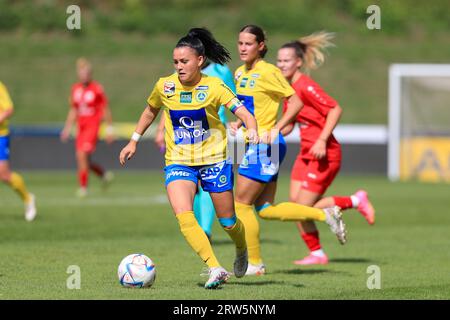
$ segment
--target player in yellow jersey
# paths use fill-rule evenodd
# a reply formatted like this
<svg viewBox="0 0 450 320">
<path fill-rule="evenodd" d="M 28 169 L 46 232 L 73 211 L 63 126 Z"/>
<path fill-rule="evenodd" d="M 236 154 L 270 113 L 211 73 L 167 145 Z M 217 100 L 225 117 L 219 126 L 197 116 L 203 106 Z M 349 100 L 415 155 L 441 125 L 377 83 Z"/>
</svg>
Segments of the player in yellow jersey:
<svg viewBox="0 0 450 320">
<path fill-rule="evenodd" d="M 262 142 L 257 145 L 247 145 L 245 155 L 239 167 L 235 197 L 236 201 L 235 205 L 238 218 L 244 223 L 249 257 L 248 275 L 259 275 L 265 273 L 265 266 L 261 258 L 259 238 L 259 224 L 253 211 L 253 205 L 259 216 L 265 219 L 287 221 L 316 220 L 326 222 L 342 244 L 346 241 L 346 230 L 338 207 L 320 209 L 303 206 L 292 202 L 286 202 L 274 205 L 279 167 L 286 154 L 286 144 L 280 131 L 294 119 L 302 108 L 303 103 L 277 67 L 262 60 L 267 52 L 265 34 L 260 27 L 253 25 L 247 25 L 241 29 L 238 42 L 239 55 L 244 64 L 235 71 L 235 78 L 238 98 L 255 117 L 258 127 L 258 132 Z M 277 116 L 280 104 L 283 99 L 287 100 L 288 108 L 281 118 L 277 123 Z M 232 123 L 231 128 L 235 132 L 242 123 Z"/>
<path fill-rule="evenodd" d="M 9 164 L 9 133 L 8 120 L 12 115 L 14 111 L 13 104 L 6 88 L 1 81 L 0 84 L 0 180 L 9 186 L 19 194 L 25 205 L 25 219 L 28 221 L 33 221 L 36 216 L 35 196 L 29 192 L 27 190 L 24 180 L 18 173 L 11 171 Z"/>
<path fill-rule="evenodd" d="M 247 269 L 248 258 L 244 226 L 236 216 L 234 206 L 232 165 L 227 158 L 227 141 L 225 128 L 219 118 L 218 109 L 223 104 L 249 127 L 248 136 L 249 143 L 256 143 L 258 139 L 256 123 L 254 118 L 240 102 L 235 95 L 220 79 L 202 74 L 201 69 L 206 59 L 224 65 L 230 58 L 229 53 L 221 44 L 216 41 L 208 30 L 200 28 L 194 28 L 184 37 L 179 40 L 173 52 L 173 62 L 176 73 L 159 79 L 148 99 L 148 103 L 137 124 L 136 129 L 128 145 L 124 147 L 120 154 L 120 161 L 122 165 L 135 154 L 138 140 L 155 119 L 161 107 L 164 107 L 165 126 L 166 162 L 165 173 L 166 187 L 169 200 L 179 224 L 182 233 L 191 247 L 201 258 L 208 267 L 209 280 L 204 284 L 207 289 L 216 288 L 228 279 L 229 274 L 219 263 L 215 256 L 208 238 L 199 225 L 193 213 L 193 203 L 199 181 L 204 191 L 209 192 L 215 208 L 218 220 L 236 245 L 236 258 L 234 264 L 234 276 L 243 277 Z"/>
</svg>

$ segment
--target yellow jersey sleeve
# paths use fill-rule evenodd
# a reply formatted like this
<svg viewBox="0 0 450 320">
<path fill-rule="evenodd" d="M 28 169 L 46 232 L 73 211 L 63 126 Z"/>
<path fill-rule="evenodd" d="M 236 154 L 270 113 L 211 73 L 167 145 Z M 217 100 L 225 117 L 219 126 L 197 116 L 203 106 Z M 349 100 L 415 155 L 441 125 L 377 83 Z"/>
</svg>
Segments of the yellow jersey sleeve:
<svg viewBox="0 0 450 320">
<path fill-rule="evenodd" d="M 263 82 L 261 82 L 261 86 L 264 91 L 276 96 L 279 99 L 288 97 L 292 96 L 295 92 L 291 86 L 281 73 L 281 71 L 277 68 L 271 68 L 265 77 Z"/>
<path fill-rule="evenodd" d="M 13 108 L 13 104 L 8 92 L 5 86 L 0 81 L 0 111 L 5 111 Z"/>
<path fill-rule="evenodd" d="M 237 98 L 233 91 L 224 83 L 222 82 L 219 87 L 220 90 L 218 91 L 220 92 L 219 97 L 219 105 L 225 105 L 225 106 L 232 100 L 236 98 Z"/>
<path fill-rule="evenodd" d="M 161 90 L 160 86 L 161 84 L 161 80 L 159 80 L 155 85 L 150 95 L 147 100 L 147 103 L 151 106 L 158 109 L 162 107 L 163 105 L 163 103 L 161 97 Z"/>
</svg>

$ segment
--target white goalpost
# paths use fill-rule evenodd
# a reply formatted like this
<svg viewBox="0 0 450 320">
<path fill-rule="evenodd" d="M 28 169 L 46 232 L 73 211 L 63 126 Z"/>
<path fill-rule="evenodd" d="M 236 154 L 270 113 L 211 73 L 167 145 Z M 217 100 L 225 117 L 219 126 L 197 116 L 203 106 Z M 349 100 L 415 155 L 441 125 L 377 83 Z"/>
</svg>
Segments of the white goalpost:
<svg viewBox="0 0 450 320">
<path fill-rule="evenodd" d="M 415 179 L 420 181 L 437 182 L 450 182 L 450 64 L 395 64 L 390 66 L 389 75 L 389 85 L 388 172 L 389 179 L 393 181 Z"/>
</svg>

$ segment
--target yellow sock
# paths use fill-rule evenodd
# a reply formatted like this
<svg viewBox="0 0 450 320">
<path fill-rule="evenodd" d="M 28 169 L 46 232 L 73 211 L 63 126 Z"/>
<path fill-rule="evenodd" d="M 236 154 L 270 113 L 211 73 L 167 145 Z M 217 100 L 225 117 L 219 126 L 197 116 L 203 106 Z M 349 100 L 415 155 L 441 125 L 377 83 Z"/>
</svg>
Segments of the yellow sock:
<svg viewBox="0 0 450 320">
<path fill-rule="evenodd" d="M 17 192 L 25 203 L 28 203 L 30 200 L 30 196 L 29 192 L 28 192 L 24 181 L 22 177 L 18 173 L 14 172 L 11 173 L 10 183 L 9 183 L 13 190 Z"/>
<path fill-rule="evenodd" d="M 209 268 L 221 266 L 215 256 L 210 243 L 206 235 L 199 225 L 194 215 L 193 211 L 187 211 L 176 215 L 181 231 L 184 236 L 186 240 L 192 248 L 201 258 L 205 262 Z"/>
<path fill-rule="evenodd" d="M 235 201 L 235 208 L 237 217 L 241 221 L 244 226 L 245 232 L 245 238 L 247 245 L 249 260 L 250 263 L 255 265 L 263 263 L 262 261 L 260 250 L 259 227 L 259 223 L 253 210 L 252 206 L 239 203 Z"/>
<path fill-rule="evenodd" d="M 258 212 L 259 216 L 264 219 L 274 220 L 289 221 L 312 220 L 321 221 L 325 221 L 326 216 L 323 210 L 321 209 L 306 206 L 291 202 L 284 202 L 276 205 L 272 205 L 268 203 L 261 208 Z"/>
<path fill-rule="evenodd" d="M 224 227 L 223 228 L 228 234 L 235 244 L 236 248 L 237 251 L 241 252 L 245 250 L 247 248 L 245 236 L 245 229 L 243 223 L 238 219 L 237 219 L 235 224 L 230 228 Z"/>
</svg>

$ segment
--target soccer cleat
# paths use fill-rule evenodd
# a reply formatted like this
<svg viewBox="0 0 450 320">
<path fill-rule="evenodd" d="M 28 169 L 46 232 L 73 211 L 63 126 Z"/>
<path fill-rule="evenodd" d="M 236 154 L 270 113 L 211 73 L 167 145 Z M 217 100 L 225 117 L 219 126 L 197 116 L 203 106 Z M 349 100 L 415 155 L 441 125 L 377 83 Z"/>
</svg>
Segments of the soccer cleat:
<svg viewBox="0 0 450 320">
<path fill-rule="evenodd" d="M 106 191 L 109 187 L 114 179 L 114 173 L 110 171 L 106 171 L 103 177 L 102 178 L 102 184 L 103 190 L 105 190 Z"/>
<path fill-rule="evenodd" d="M 359 190 L 353 195 L 356 196 L 359 200 L 359 204 L 357 208 L 357 209 L 370 225 L 373 225 L 375 222 L 375 211 L 373 206 L 370 201 L 369 201 L 367 192 L 364 190 Z"/>
<path fill-rule="evenodd" d="M 326 255 L 322 256 L 318 256 L 311 254 L 300 260 L 296 260 L 295 259 L 294 264 L 299 265 L 323 265 L 328 264 L 328 258 Z"/>
<path fill-rule="evenodd" d="M 342 211 L 341 213 L 339 206 L 336 206 L 332 207 L 323 209 L 326 215 L 326 219 L 325 221 L 329 226 L 332 232 L 337 236 L 338 240 L 342 245 L 346 243 L 346 227 L 342 219 Z"/>
<path fill-rule="evenodd" d="M 247 248 L 245 251 L 241 252 L 240 253 L 236 252 L 236 257 L 234 263 L 234 274 L 237 278 L 241 278 L 242 277 L 246 274 L 248 267 L 248 253 Z"/>
<path fill-rule="evenodd" d="M 208 270 L 209 278 L 205 284 L 205 289 L 214 289 L 218 288 L 221 284 L 225 283 L 229 278 L 229 274 L 224 268 L 219 266 L 220 267 L 211 268 Z"/>
<path fill-rule="evenodd" d="M 29 202 L 25 204 L 25 217 L 26 221 L 30 222 L 34 220 L 36 216 L 37 212 L 35 202 L 35 195 L 30 193 L 30 198 Z"/>
<path fill-rule="evenodd" d="M 88 189 L 84 187 L 80 187 L 77 191 L 77 197 L 80 198 L 86 198 L 88 193 L 87 190 Z"/>
<path fill-rule="evenodd" d="M 247 271 L 246 271 L 245 275 L 254 275 L 258 276 L 263 275 L 266 273 L 266 269 L 264 264 L 263 263 L 256 265 L 254 265 L 250 263 L 248 263 Z"/>
</svg>

